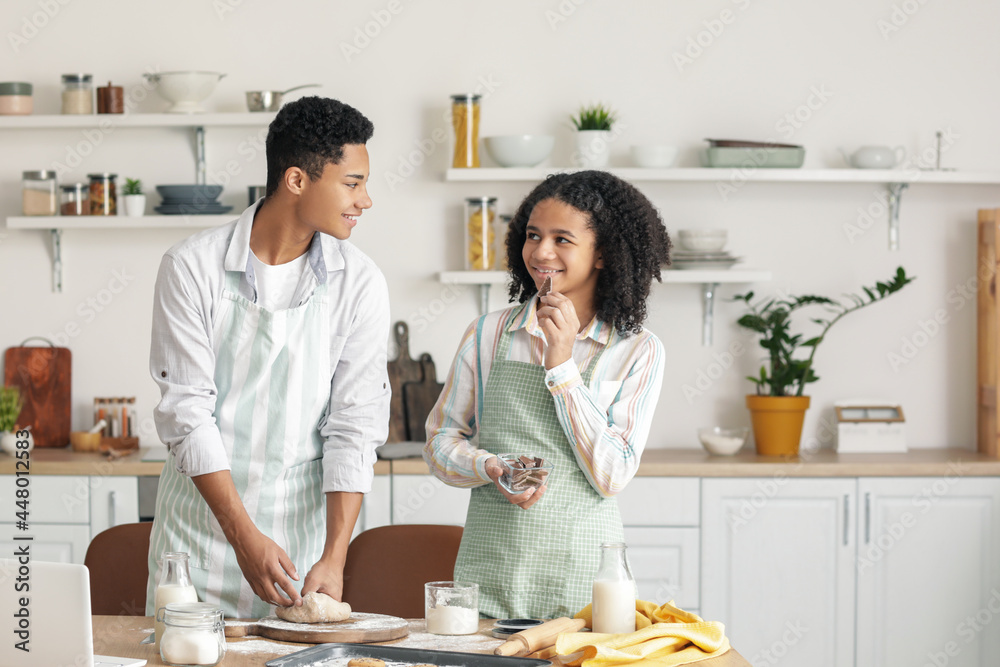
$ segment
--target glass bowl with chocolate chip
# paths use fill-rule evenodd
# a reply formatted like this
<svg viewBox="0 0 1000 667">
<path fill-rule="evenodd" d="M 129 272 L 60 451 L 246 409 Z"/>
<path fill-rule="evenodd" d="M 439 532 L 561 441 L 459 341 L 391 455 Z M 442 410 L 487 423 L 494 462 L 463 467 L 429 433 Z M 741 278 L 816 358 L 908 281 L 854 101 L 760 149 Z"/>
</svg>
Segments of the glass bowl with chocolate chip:
<svg viewBox="0 0 1000 667">
<path fill-rule="evenodd" d="M 499 481 L 500 485 L 511 494 L 520 494 L 530 489 L 545 485 L 554 467 L 551 463 L 542 458 L 531 455 L 515 454 L 499 454 L 498 458 L 502 471 Z"/>
</svg>

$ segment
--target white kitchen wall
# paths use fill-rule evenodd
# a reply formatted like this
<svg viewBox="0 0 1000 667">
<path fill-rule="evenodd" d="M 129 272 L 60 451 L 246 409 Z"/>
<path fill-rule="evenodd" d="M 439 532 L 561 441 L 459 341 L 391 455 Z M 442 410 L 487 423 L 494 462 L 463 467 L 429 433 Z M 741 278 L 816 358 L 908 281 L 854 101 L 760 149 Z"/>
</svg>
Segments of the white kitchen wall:
<svg viewBox="0 0 1000 667">
<path fill-rule="evenodd" d="M 243 91 L 322 83 L 320 93 L 355 104 L 376 123 L 371 152 L 373 209 L 363 216 L 352 240 L 381 266 L 389 282 L 393 318 L 411 323 L 411 352 L 431 352 L 443 380 L 465 326 L 478 314 L 475 289 L 458 294 L 436 282 L 437 271 L 463 268 L 461 202 L 468 195 L 498 195 L 502 212 L 512 212 L 528 184 L 444 183 L 449 148 L 433 143 L 452 93 L 484 92 L 481 134 L 552 133 L 558 137 L 551 165 L 567 165 L 572 148 L 567 116 L 583 102 L 606 101 L 620 112 L 623 132 L 614 146 L 613 165 L 628 166 L 628 144 L 656 140 L 681 147 L 680 166 L 695 166 L 705 137 L 789 140 L 807 146 L 806 168 L 843 167 L 838 149 L 870 144 L 903 145 L 912 153 L 933 147 L 935 130 L 953 135 L 943 166 L 966 170 L 995 170 L 1000 140 L 995 79 L 1000 63 L 995 41 L 1000 4 L 979 1 L 847 0 L 835 4 L 778 0 L 687 2 L 588 0 L 422 1 L 234 0 L 5 0 L 0 9 L 0 79 L 34 82 L 37 113 L 57 113 L 61 73 L 83 71 L 132 91 L 142 88 L 142 71 L 197 69 L 228 73 L 206 105 L 212 111 L 243 111 Z M 998 186 L 913 185 L 903 196 L 901 250 L 888 251 L 885 215 L 855 239 L 846 230 L 883 192 L 873 185 L 750 183 L 723 198 L 715 184 L 642 183 L 670 229 L 718 226 L 730 229 L 730 250 L 746 258 L 745 266 L 770 269 L 774 282 L 751 286 L 760 294 L 780 290 L 836 296 L 889 277 L 900 264 L 919 279 L 897 296 L 838 324 L 819 351 L 805 438 L 819 437 L 837 399 L 861 396 L 898 400 L 905 409 L 912 447 L 975 446 L 975 210 L 1000 204 Z M 73 352 L 74 428 L 87 427 L 94 395 L 136 395 L 146 418 L 159 396 L 147 370 L 152 286 L 160 256 L 188 230 L 67 230 L 63 236 L 64 292 L 52 293 L 48 233 L 0 229 L 0 348 L 34 335 L 64 338 Z M 758 348 L 732 324 L 742 311 L 727 300 L 742 287 L 721 287 L 714 347 L 700 346 L 700 289 L 693 285 L 655 285 L 647 325 L 667 346 L 667 371 L 649 446 L 696 447 L 697 426 L 750 423 L 742 398 L 752 388 L 743 377 L 759 366 Z M 143 180 L 156 206 L 155 184 L 193 182 L 193 142 L 188 130 L 122 128 L 94 143 L 79 130 L 0 131 L 0 215 L 18 214 L 21 170 L 51 168 L 89 141 L 93 148 L 64 180 L 85 181 L 88 172 L 109 171 Z M 245 206 L 247 185 L 264 183 L 265 165 L 255 129 L 208 129 L 209 179 L 227 183 L 224 203 Z M 167 104 L 151 92 L 136 111 L 160 112 Z M 504 306 L 503 289 L 493 288 L 492 308 Z M 743 350 L 730 361 L 727 351 L 742 339 Z M 948 321 L 930 325 L 940 309 Z"/>
</svg>

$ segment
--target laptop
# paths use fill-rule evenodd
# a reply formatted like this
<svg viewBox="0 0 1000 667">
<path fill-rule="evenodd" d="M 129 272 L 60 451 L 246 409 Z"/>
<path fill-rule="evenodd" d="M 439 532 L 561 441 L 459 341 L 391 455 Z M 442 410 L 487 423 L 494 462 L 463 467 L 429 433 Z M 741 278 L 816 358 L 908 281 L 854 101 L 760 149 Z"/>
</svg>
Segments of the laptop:
<svg viewBox="0 0 1000 667">
<path fill-rule="evenodd" d="M 146 659 L 118 658 L 93 654 L 93 640 L 89 572 L 85 565 L 47 562 L 30 560 L 25 574 L 20 563 L 10 559 L 0 559 L 0 637 L 0 665 L 17 667 L 141 667 L 146 664 Z"/>
</svg>

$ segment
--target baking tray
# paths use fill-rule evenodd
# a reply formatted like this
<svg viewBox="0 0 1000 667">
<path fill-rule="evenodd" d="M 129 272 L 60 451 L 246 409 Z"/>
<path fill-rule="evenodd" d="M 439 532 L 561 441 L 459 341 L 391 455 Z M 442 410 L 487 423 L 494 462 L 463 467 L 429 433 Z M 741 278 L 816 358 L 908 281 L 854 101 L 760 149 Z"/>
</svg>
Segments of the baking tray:
<svg viewBox="0 0 1000 667">
<path fill-rule="evenodd" d="M 551 665 L 551 661 L 524 657 L 509 657 L 490 654 L 483 654 L 375 645 L 366 645 L 335 643 L 329 643 L 316 646 L 278 658 L 273 659 L 264 664 L 268 667 L 302 667 L 324 660 L 359 658 L 379 658 L 387 663 L 429 664 L 441 667 L 538 667 Z"/>
<path fill-rule="evenodd" d="M 723 168 L 799 168 L 804 164 L 805 148 L 765 148 L 711 147 L 705 150 L 705 163 L 706 167 Z"/>
</svg>

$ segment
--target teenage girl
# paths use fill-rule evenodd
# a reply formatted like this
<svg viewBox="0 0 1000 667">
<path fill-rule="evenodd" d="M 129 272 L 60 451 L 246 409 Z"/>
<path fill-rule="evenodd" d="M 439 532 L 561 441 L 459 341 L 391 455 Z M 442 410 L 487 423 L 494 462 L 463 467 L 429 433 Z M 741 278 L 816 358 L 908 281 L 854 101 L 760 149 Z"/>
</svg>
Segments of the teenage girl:
<svg viewBox="0 0 1000 667">
<path fill-rule="evenodd" d="M 479 583 L 481 615 L 502 618 L 545 618 L 575 614 L 589 602 L 601 543 L 624 541 L 622 524 L 615 497 L 636 473 L 663 381 L 664 351 L 660 340 L 642 327 L 652 278 L 660 279 L 660 266 L 669 262 L 670 243 L 664 224 L 650 201 L 633 186 L 606 172 L 587 171 L 551 176 L 537 186 L 521 204 L 510 225 L 507 243 L 511 298 L 520 304 L 479 318 L 467 329 L 443 390 L 428 420 L 424 457 L 435 475 L 449 485 L 473 489 L 454 579 Z M 529 454 L 555 464 L 545 486 L 512 496 L 497 483 L 501 470 L 496 454 Z M 551 277 L 551 292 L 538 297 L 540 287 Z"/>
</svg>

